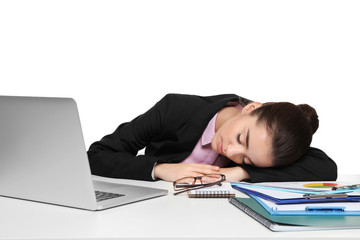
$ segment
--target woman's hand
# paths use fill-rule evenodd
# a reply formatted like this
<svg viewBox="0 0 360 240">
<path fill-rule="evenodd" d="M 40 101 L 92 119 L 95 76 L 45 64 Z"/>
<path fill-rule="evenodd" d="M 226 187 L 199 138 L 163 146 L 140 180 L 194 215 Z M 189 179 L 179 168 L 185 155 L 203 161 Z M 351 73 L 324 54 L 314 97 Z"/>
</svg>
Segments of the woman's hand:
<svg viewBox="0 0 360 240">
<path fill-rule="evenodd" d="M 241 181 L 246 179 L 250 179 L 250 177 L 246 171 L 242 168 L 238 166 L 234 167 L 228 168 L 222 168 L 220 169 L 220 173 L 225 175 L 227 181 Z"/>
<path fill-rule="evenodd" d="M 154 176 L 155 178 L 159 178 L 166 181 L 170 181 L 172 182 L 178 179 L 185 177 L 194 176 L 192 177 L 208 174 L 220 173 L 220 169 L 218 166 L 214 166 L 206 164 L 188 163 L 174 163 L 170 164 L 166 163 L 161 163 L 163 164 L 157 164 L 154 169 Z"/>
</svg>

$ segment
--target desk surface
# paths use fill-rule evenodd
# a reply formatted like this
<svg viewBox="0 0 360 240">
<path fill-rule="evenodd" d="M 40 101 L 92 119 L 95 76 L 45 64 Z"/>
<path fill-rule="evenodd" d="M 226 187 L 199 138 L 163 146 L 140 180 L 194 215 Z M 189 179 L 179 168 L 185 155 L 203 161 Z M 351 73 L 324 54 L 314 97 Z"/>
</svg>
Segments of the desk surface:
<svg viewBox="0 0 360 240">
<path fill-rule="evenodd" d="M 106 239 L 110 238 L 115 239 L 175 239 L 278 239 L 354 239 L 359 237 L 360 229 L 348 230 L 315 231 L 301 232 L 286 232 L 280 233 L 272 232 L 230 204 L 227 199 L 189 199 L 186 194 L 174 196 L 171 183 L 161 181 L 155 182 L 149 182 L 118 179 L 116 180 L 94 177 L 95 179 L 168 189 L 170 193 L 166 196 L 152 199 L 98 212 L 94 212 L 8 198 L 0 197 L 0 239 Z M 339 180 L 359 181 L 359 176 Z M 236 196 L 244 196 L 239 191 Z"/>
</svg>

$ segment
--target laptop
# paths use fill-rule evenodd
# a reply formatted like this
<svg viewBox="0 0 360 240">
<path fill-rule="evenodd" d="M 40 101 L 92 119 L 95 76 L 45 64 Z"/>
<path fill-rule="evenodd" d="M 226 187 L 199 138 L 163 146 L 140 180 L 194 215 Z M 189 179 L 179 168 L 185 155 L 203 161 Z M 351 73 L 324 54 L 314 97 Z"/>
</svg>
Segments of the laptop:
<svg viewBox="0 0 360 240">
<path fill-rule="evenodd" d="M 93 181 L 86 151 L 76 102 L 70 98 L 0 96 L 0 196 L 15 198 L 90 210 L 99 210 L 106 209 L 143 200 L 166 195 L 168 191 L 163 189 L 111 183 L 103 181 Z"/>
</svg>

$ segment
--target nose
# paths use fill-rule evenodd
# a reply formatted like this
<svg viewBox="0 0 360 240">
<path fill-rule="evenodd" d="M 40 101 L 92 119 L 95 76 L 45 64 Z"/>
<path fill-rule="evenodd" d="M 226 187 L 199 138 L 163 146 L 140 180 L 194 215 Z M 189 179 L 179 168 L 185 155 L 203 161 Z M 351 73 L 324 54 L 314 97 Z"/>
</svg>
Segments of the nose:
<svg viewBox="0 0 360 240">
<path fill-rule="evenodd" d="M 225 156 L 230 159 L 233 159 L 231 158 L 242 156 L 244 154 L 243 149 L 241 146 L 236 146 L 232 144 L 230 145 L 228 145 L 225 151 L 223 152 L 225 152 Z"/>
</svg>

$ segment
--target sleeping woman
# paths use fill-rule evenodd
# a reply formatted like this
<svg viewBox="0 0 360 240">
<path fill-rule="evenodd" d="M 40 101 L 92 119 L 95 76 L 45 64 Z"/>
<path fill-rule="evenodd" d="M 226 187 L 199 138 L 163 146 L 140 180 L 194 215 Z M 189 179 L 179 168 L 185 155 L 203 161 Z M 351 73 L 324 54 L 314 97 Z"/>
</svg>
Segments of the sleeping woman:
<svg viewBox="0 0 360 240">
<path fill-rule="evenodd" d="M 238 181 L 245 180 L 253 182 L 270 181 L 300 181 L 337 180 L 337 167 L 334 161 L 321 150 L 311 147 L 312 136 L 316 131 L 319 125 L 318 117 L 315 110 L 307 104 L 295 105 L 288 102 L 269 102 L 264 104 L 231 94 L 202 97 L 194 95 L 168 94 L 147 111 L 131 121 L 122 124 L 111 134 L 107 135 L 90 146 L 88 154 L 92 173 L 99 176 L 153 181 L 159 179 L 167 181 L 174 181 L 183 177 L 220 173 L 225 175 L 227 180 Z M 145 148 L 145 153 L 140 155 L 138 151 Z"/>
</svg>

